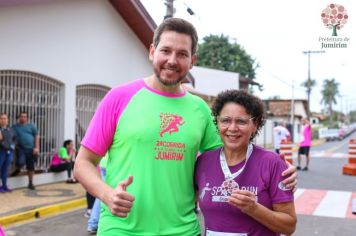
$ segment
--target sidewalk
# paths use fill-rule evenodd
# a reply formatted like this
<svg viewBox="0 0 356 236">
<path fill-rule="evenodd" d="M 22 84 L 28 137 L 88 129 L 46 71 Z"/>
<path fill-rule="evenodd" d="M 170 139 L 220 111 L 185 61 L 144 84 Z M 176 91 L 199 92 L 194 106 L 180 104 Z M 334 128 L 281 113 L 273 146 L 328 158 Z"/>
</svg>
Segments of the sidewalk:
<svg viewBox="0 0 356 236">
<path fill-rule="evenodd" d="M 36 186 L 36 190 L 31 190 L 24 188 L 16 189 L 9 193 L 0 193 L 0 225 L 6 227 L 25 221 L 55 214 L 65 211 L 86 207 L 85 191 L 79 183 L 73 184 L 68 184 L 64 182 L 57 183 L 54 183 Z"/>
</svg>

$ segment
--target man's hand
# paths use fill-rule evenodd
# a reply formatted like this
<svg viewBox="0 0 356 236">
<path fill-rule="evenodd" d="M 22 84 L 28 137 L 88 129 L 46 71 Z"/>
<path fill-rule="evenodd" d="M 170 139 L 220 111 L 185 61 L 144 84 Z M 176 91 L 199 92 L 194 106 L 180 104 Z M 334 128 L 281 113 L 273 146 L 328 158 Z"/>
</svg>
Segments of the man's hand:
<svg viewBox="0 0 356 236">
<path fill-rule="evenodd" d="M 283 172 L 282 171 L 282 176 L 287 177 L 287 178 L 283 180 L 283 182 L 286 186 L 288 188 L 292 189 L 292 190 L 294 193 L 297 189 L 297 172 L 296 167 L 292 165 L 288 162 L 287 161 L 288 167 L 288 169 Z"/>
<path fill-rule="evenodd" d="M 38 156 L 39 152 L 39 148 L 34 148 L 33 150 L 33 154 L 34 156 Z"/>
<path fill-rule="evenodd" d="M 134 200 L 134 196 L 126 192 L 126 188 L 133 182 L 133 176 L 129 176 L 127 179 L 122 181 L 118 183 L 117 187 L 112 192 L 110 198 L 109 196 L 109 201 L 107 204 L 113 214 L 119 217 L 127 217 L 128 214 L 131 210 Z"/>
</svg>

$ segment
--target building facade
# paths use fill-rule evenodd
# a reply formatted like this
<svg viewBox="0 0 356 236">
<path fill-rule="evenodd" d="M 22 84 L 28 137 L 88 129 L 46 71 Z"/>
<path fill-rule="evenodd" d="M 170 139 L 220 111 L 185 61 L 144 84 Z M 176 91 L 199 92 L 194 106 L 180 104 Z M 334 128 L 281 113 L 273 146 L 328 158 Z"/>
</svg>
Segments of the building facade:
<svg viewBox="0 0 356 236">
<path fill-rule="evenodd" d="M 41 140 L 41 158 L 36 168 L 43 169 L 47 168 L 50 157 L 60 146 L 67 139 L 75 140 L 77 147 L 99 102 L 110 88 L 133 80 L 142 78 L 152 73 L 151 66 L 148 57 L 148 42 L 151 41 L 155 24 L 138 0 L 118 1 L 94 0 L 43 0 L 19 1 L 1 1 L 0 6 L 0 33 L 1 37 L 0 52 L 0 112 L 5 112 L 9 114 L 11 124 L 16 123 L 16 117 L 20 111 L 27 111 L 29 115 L 29 121 L 38 127 Z M 140 30 L 139 27 L 143 27 L 148 30 Z"/>
</svg>

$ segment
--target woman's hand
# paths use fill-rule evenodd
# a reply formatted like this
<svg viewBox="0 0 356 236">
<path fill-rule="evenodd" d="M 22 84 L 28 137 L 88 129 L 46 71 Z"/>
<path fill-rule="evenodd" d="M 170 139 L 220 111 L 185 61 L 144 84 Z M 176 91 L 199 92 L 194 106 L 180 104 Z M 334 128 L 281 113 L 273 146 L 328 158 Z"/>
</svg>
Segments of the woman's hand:
<svg viewBox="0 0 356 236">
<path fill-rule="evenodd" d="M 234 189 L 231 195 L 228 199 L 228 203 L 233 206 L 238 208 L 243 212 L 249 215 L 254 213 L 253 212 L 256 210 L 257 206 L 257 196 L 252 192 L 244 190 Z"/>
</svg>

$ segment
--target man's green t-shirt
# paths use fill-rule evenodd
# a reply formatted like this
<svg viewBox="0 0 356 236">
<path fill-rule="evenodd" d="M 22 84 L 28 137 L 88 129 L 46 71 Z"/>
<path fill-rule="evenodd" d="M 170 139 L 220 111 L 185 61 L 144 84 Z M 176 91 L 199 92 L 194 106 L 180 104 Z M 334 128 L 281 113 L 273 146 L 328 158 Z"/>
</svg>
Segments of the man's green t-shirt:
<svg viewBox="0 0 356 236">
<path fill-rule="evenodd" d="M 139 80 L 111 90 L 105 97 L 98 108 L 81 144 L 98 155 L 103 156 L 108 150 L 109 156 L 106 169 L 106 183 L 115 189 L 119 182 L 131 175 L 133 176 L 133 183 L 127 187 L 127 191 L 136 197 L 132 209 L 126 218 L 114 217 L 105 205 L 101 212 L 98 235 L 143 235 L 148 236 L 167 235 L 200 235 L 200 226 L 194 211 L 195 205 L 195 195 L 193 179 L 194 169 L 197 153 L 213 149 L 222 145 L 211 116 L 211 111 L 205 102 L 199 98 L 186 92 L 176 95 L 161 93 L 146 86 L 143 80 Z"/>
</svg>

